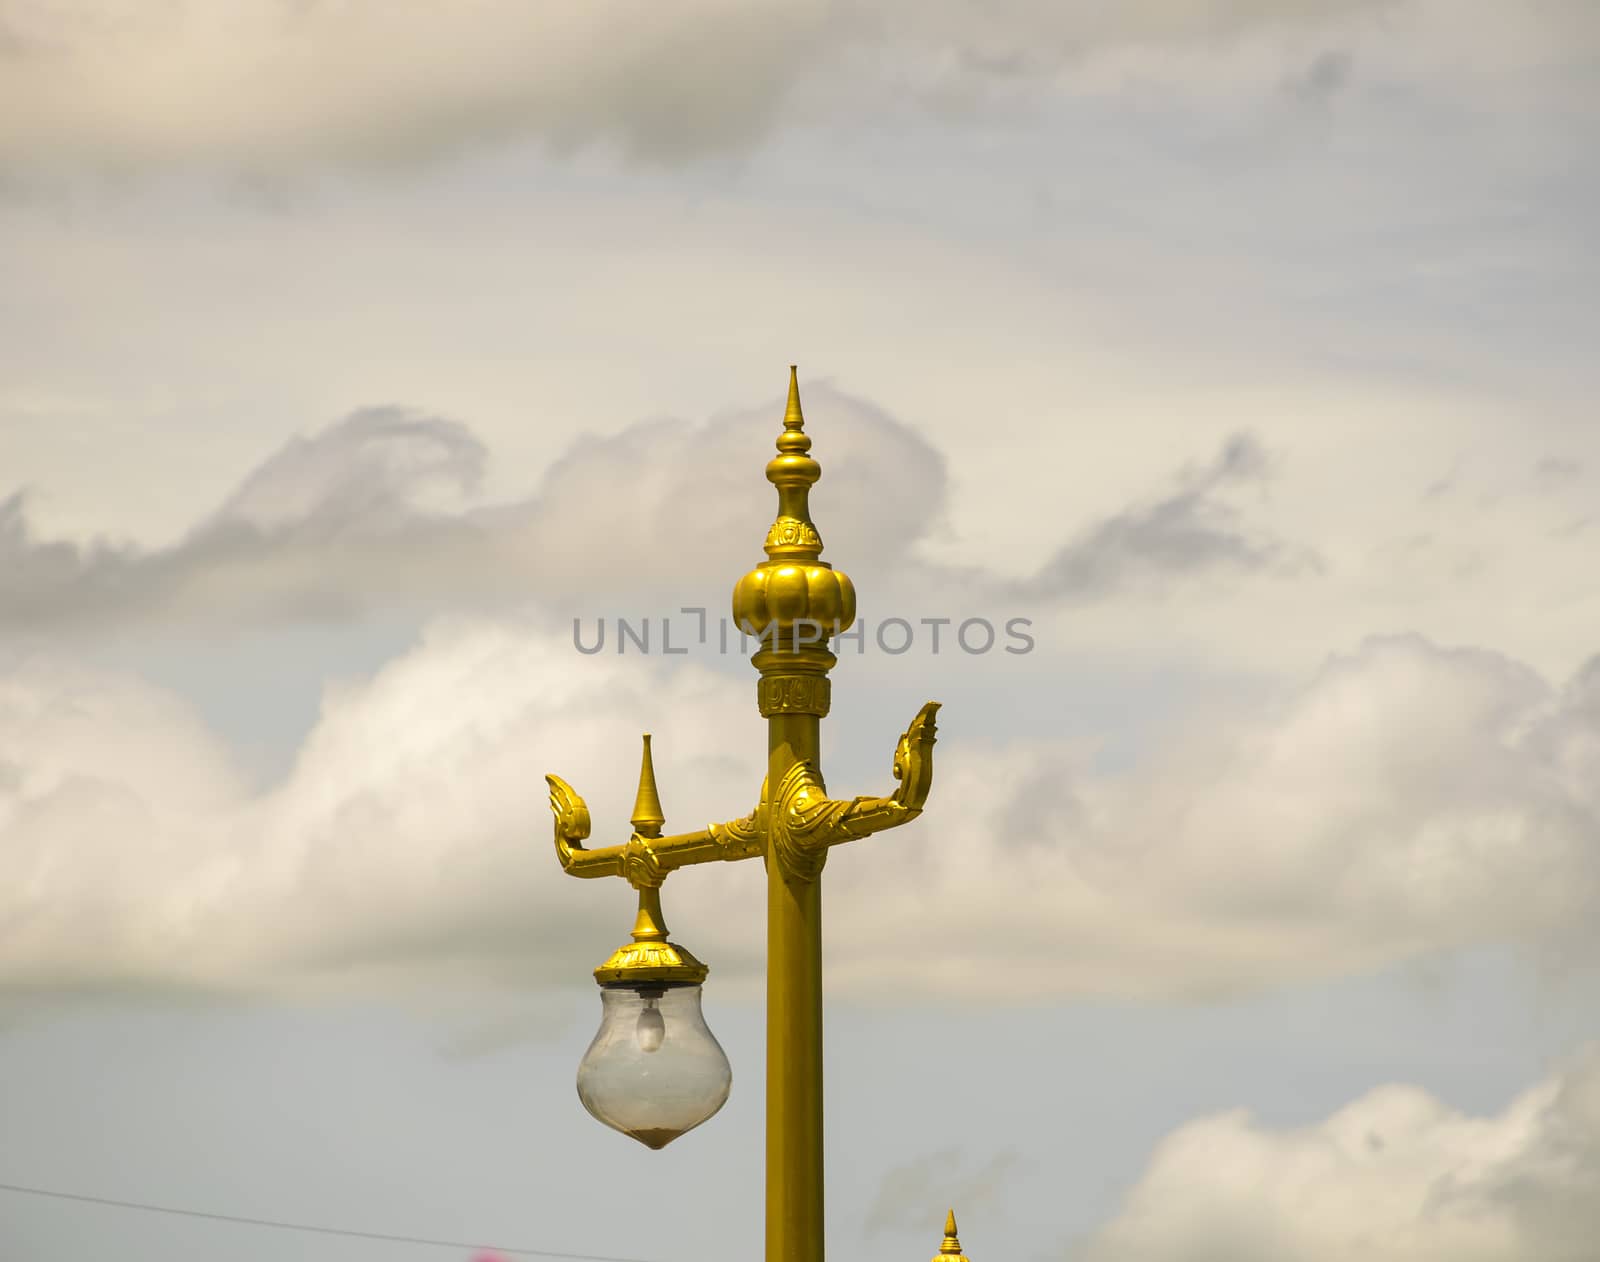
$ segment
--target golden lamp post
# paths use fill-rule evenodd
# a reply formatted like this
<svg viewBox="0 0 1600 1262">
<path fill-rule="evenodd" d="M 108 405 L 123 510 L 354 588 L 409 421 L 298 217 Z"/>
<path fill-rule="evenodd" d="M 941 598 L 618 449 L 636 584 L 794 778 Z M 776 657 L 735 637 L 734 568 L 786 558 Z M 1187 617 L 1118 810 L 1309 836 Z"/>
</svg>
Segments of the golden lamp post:
<svg viewBox="0 0 1600 1262">
<path fill-rule="evenodd" d="M 898 788 L 884 797 L 828 798 L 821 771 L 819 726 L 830 705 L 829 671 L 837 660 L 826 644 L 855 618 L 855 592 L 849 577 L 820 558 L 823 544 L 809 514 L 808 493 L 822 473 L 804 429 L 796 372 L 792 367 L 784 424 L 765 474 L 778 490 L 778 513 L 763 545 L 767 558 L 737 582 L 731 599 L 735 622 L 761 645 L 754 654 L 759 712 L 768 722 L 768 769 L 756 808 L 743 818 L 667 836 L 646 734 L 631 834 L 623 844 L 590 849 L 590 814 L 582 798 L 560 777 L 548 775 L 557 855 L 564 871 L 578 877 L 622 876 L 639 894 L 632 937 L 594 971 L 602 995 L 603 1021 L 578 1070 L 578 1094 L 597 1119 L 656 1150 L 713 1116 L 727 1098 L 732 1075 L 726 1057 L 703 1020 L 700 997 L 708 967 L 667 937 L 660 887 L 673 870 L 697 863 L 762 858 L 768 875 L 766 1262 L 823 1262 L 824 1240 L 821 878 L 830 847 L 913 821 L 921 812 L 931 787 L 936 701 L 925 704 L 899 739 L 892 765 Z M 961 1255 L 952 1212 L 939 1258 L 947 1262 Z"/>
</svg>

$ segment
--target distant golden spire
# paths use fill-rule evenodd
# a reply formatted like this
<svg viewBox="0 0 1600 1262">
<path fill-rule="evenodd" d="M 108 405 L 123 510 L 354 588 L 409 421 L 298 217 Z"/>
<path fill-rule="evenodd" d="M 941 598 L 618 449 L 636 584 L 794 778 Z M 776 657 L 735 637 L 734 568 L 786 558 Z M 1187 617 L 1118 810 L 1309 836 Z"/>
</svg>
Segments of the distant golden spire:
<svg viewBox="0 0 1600 1262">
<path fill-rule="evenodd" d="M 650 734 L 646 733 L 643 737 L 643 747 L 639 783 L 631 823 L 636 832 L 646 838 L 659 838 L 664 821 L 664 815 L 657 790 L 651 753 Z"/>
<path fill-rule="evenodd" d="M 969 1262 L 962 1252 L 962 1248 L 957 1235 L 957 1226 L 953 1208 L 947 1214 L 944 1232 L 944 1237 L 939 1253 L 931 1262 Z"/>
</svg>

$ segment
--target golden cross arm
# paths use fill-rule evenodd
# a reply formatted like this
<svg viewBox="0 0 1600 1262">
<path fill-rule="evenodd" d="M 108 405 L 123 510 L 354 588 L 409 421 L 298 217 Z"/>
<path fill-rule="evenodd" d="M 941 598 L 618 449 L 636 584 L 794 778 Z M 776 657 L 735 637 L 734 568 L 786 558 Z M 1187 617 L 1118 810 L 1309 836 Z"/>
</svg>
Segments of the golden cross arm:
<svg viewBox="0 0 1600 1262">
<path fill-rule="evenodd" d="M 802 869 L 795 874 L 813 878 L 826 848 L 909 822 L 920 814 L 931 788 L 938 702 L 927 702 L 897 742 L 892 769 L 898 783 L 891 795 L 828 799 L 822 776 L 811 760 L 796 760 L 772 794 L 764 781 L 757 809 L 744 817 L 685 833 L 659 836 L 659 824 L 640 824 L 636 810 L 635 830 L 625 843 L 592 849 L 585 846 L 593 825 L 584 799 L 558 775 L 547 775 L 557 858 L 568 875 L 588 878 L 620 875 L 637 888 L 659 886 L 669 872 L 681 867 L 718 860 L 733 861 L 767 854 L 769 844 L 782 863 Z M 642 770 L 641 796 L 656 800 L 653 770 L 647 754 Z"/>
<path fill-rule="evenodd" d="M 590 813 L 584 799 L 561 778 L 552 774 L 545 777 L 549 786 L 557 856 L 564 871 L 580 878 L 623 876 L 634 886 L 658 885 L 668 872 L 682 866 L 716 860 L 737 860 L 762 853 L 761 807 L 743 818 L 681 834 L 651 837 L 636 830 L 625 843 L 592 849 L 583 846 L 591 831 Z"/>
</svg>

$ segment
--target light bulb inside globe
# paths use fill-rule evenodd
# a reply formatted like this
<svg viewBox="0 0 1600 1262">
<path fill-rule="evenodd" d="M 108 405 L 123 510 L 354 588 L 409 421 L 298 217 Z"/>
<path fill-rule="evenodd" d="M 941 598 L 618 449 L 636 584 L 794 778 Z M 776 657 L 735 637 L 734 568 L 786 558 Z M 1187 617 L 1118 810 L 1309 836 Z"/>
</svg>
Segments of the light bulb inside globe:
<svg viewBox="0 0 1600 1262">
<path fill-rule="evenodd" d="M 658 997 L 649 995 L 641 991 L 644 1001 L 644 1005 L 640 1012 L 636 1025 L 636 1036 L 639 1047 L 644 1053 L 653 1053 L 659 1050 L 665 1038 L 665 1020 L 657 1004 Z"/>
<path fill-rule="evenodd" d="M 701 985 L 689 983 L 638 983 L 601 986 L 602 1022 L 577 1071 L 577 1090 L 584 1107 L 600 1121 L 656 1150 L 709 1119 L 726 1101 L 731 1085 L 731 1067 L 720 1045 L 706 1025 L 701 1008 Z"/>
</svg>

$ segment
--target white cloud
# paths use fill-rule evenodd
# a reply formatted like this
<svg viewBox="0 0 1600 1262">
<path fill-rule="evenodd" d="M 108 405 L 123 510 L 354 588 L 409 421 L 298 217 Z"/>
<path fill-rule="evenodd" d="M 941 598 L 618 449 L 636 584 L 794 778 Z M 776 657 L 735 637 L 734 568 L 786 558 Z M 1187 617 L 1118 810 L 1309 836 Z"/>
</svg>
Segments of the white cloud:
<svg viewBox="0 0 1600 1262">
<path fill-rule="evenodd" d="M 227 499 L 203 527 L 244 527 L 264 535 L 309 529 L 333 535 L 345 528 L 378 532 L 421 514 L 428 502 L 443 492 L 448 506 L 453 507 L 479 488 L 488 452 L 464 425 L 437 418 L 419 416 L 388 407 L 358 412 L 313 437 L 293 439 L 260 466 Z"/>
<path fill-rule="evenodd" d="M 853 847 L 833 861 L 843 878 L 830 895 L 832 968 L 839 981 L 871 986 L 896 957 L 895 982 L 904 989 L 1015 997 L 1052 993 L 1203 995 L 1360 971 L 1473 943 L 1511 943 L 1548 957 L 1594 949 L 1600 892 L 1600 671 L 1592 667 L 1558 691 L 1518 664 L 1483 650 L 1445 650 L 1415 636 L 1371 640 L 1253 714 L 1194 713 L 1185 717 L 1186 731 L 1125 775 L 1097 773 L 1089 751 L 1020 742 L 985 753 L 961 746 L 962 716 L 946 710 L 937 795 L 915 838 Z M 914 968 L 899 954 L 931 914 L 945 921 L 938 955 L 919 950 Z M 1035 704 L 1069 706 L 1072 697 L 1040 685 Z"/>
<path fill-rule="evenodd" d="M 1600 1231 L 1600 1204 L 1592 1194 L 1600 1174 L 1600 1049 L 1591 1049 L 1487 1118 L 1463 1115 L 1415 1086 L 1387 1086 L 1374 1090 L 1321 1122 L 1300 1129 L 1274 1130 L 1241 1111 L 1195 1120 L 1163 1140 L 1115 1219 L 1069 1256 L 1076 1262 L 1336 1262 L 1357 1258 L 1378 1262 L 1579 1262 L 1592 1258 Z"/>
<path fill-rule="evenodd" d="M 579 659 L 563 637 L 492 625 L 435 628 L 415 651 L 363 683 L 329 691 L 321 720 L 284 784 L 264 796 L 250 796 L 217 743 L 176 700 L 128 681 L 34 658 L 6 673 L 0 719 L 0 854 L 7 877 L 4 983 L 14 988 L 142 985 L 254 990 L 354 978 L 357 984 L 579 975 L 573 943 L 599 944 L 627 928 L 626 893 L 564 879 L 552 853 L 543 773 L 560 769 L 623 820 L 637 768 L 639 725 L 684 711 L 696 717 L 657 745 L 668 804 L 687 827 L 699 795 L 727 787 L 729 759 L 706 741 L 725 727 L 744 694 L 699 670 L 627 672 L 613 659 Z M 723 794 L 747 810 L 759 779 L 755 754 L 736 794 Z"/>
<path fill-rule="evenodd" d="M 0 982 L 11 989 L 140 984 L 240 988 L 579 980 L 625 930 L 630 910 L 621 883 L 571 882 L 553 864 L 542 774 L 556 770 L 592 799 L 598 844 L 621 839 L 632 791 L 639 729 L 653 729 L 670 828 L 735 816 L 754 805 L 763 744 L 748 682 L 666 658 L 577 657 L 563 627 L 467 622 L 440 627 L 370 681 L 334 688 L 287 781 L 251 797 L 213 739 L 170 698 L 134 684 L 33 660 L 6 673 L 0 719 L 0 883 L 8 892 L 0 944 Z M 1201 996 L 1360 971 L 1473 943 L 1510 943 L 1537 953 L 1592 949 L 1600 902 L 1600 670 L 1553 691 L 1528 670 L 1482 650 L 1445 650 L 1413 638 L 1370 642 L 1256 716 L 1192 715 L 1193 733 L 1123 776 L 1094 773 L 1084 752 L 1032 741 L 994 745 L 993 716 L 945 711 L 933 803 L 913 828 L 848 846 L 830 858 L 829 975 L 842 992 L 1001 998 L 1079 993 Z M 762 957 L 760 868 L 747 863 L 680 874 L 668 887 L 668 919 L 727 985 L 754 983 Z M 883 766 L 833 773 L 834 793 L 887 792 L 893 736 L 910 714 L 882 718 Z M 906 951 L 932 917 L 945 924 L 937 950 Z M 1040 703 L 1071 704 L 1041 680 Z"/>
</svg>

